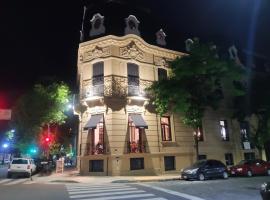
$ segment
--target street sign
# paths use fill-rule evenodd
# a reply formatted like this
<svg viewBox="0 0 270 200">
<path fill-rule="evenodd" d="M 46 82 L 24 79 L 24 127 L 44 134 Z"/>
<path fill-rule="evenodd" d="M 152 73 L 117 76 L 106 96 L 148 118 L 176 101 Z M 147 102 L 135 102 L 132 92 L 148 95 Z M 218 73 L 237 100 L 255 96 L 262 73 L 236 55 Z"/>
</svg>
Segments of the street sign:
<svg viewBox="0 0 270 200">
<path fill-rule="evenodd" d="M 0 120 L 10 120 L 11 118 L 11 109 L 0 109 Z"/>
</svg>

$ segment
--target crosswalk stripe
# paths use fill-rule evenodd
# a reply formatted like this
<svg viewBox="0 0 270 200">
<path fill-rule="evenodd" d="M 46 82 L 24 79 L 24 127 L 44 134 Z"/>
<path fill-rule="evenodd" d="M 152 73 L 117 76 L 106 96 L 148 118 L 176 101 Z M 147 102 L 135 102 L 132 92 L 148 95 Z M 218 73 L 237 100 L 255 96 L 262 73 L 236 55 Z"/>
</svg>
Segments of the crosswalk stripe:
<svg viewBox="0 0 270 200">
<path fill-rule="evenodd" d="M 119 189 L 128 188 L 132 188 L 129 186 L 123 186 L 121 187 L 88 187 L 74 188 L 67 188 L 68 191 L 73 191 L 88 190 L 96 190 L 111 189 Z"/>
<path fill-rule="evenodd" d="M 71 194 L 77 194 L 92 193 L 96 193 L 109 192 L 120 191 L 124 191 L 137 190 L 137 188 L 125 188 L 121 189 L 114 189 L 110 190 L 112 189 L 97 190 L 92 190 L 76 191 L 68 191 L 70 195 Z"/>
<path fill-rule="evenodd" d="M 27 182 L 22 183 L 24 184 L 33 184 L 37 182 L 34 181 L 29 181 Z"/>
<path fill-rule="evenodd" d="M 75 195 L 71 195 L 70 198 L 81 198 L 90 197 L 103 196 L 101 197 L 112 195 L 118 195 L 129 194 L 133 193 L 132 194 L 140 193 L 144 193 L 146 192 L 142 190 L 138 190 L 136 191 L 128 191 L 112 192 L 107 192 L 100 194 L 101 193 L 89 194 Z"/>
<path fill-rule="evenodd" d="M 66 185 L 67 188 L 98 188 L 103 187 L 101 188 L 106 188 L 109 187 L 107 188 L 116 187 L 122 187 L 125 185 L 77 185 L 69 186 L 71 185 Z"/>
<path fill-rule="evenodd" d="M 4 179 L 0 181 L 0 184 L 14 180 L 15 179 Z"/>
<path fill-rule="evenodd" d="M 79 200 L 94 200 L 92 199 L 97 200 L 110 200 L 121 199 L 136 198 L 142 198 L 156 196 L 153 194 L 149 194 L 145 193 L 147 194 L 138 194 L 130 195 L 114 196 L 102 197 L 98 198 L 94 197 L 95 198 L 89 198 L 85 199 L 85 198 Z"/>
<path fill-rule="evenodd" d="M 27 181 L 27 179 L 21 179 L 17 180 L 10 182 L 6 184 L 2 184 L 5 185 L 12 185 L 20 183 Z"/>
</svg>

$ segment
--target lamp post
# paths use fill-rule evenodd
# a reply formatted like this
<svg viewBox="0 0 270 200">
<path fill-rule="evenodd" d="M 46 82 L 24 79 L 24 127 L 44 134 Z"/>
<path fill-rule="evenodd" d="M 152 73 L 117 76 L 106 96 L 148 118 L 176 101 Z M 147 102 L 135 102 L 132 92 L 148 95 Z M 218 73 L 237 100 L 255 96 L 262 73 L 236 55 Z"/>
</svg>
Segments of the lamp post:
<svg viewBox="0 0 270 200">
<path fill-rule="evenodd" d="M 9 145 L 6 143 L 5 142 L 2 146 L 3 150 L 3 154 L 2 165 L 4 165 L 5 153 L 6 148 L 7 149 Z"/>
</svg>

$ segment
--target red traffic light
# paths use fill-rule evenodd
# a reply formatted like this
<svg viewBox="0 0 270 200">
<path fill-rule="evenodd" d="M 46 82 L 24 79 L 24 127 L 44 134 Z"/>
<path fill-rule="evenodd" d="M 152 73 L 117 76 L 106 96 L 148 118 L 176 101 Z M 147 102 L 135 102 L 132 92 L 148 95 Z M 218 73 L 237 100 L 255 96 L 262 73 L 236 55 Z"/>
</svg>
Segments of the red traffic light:
<svg viewBox="0 0 270 200">
<path fill-rule="evenodd" d="M 47 136 L 45 139 L 46 142 L 49 142 L 50 140 L 49 136 L 48 138 Z"/>
</svg>

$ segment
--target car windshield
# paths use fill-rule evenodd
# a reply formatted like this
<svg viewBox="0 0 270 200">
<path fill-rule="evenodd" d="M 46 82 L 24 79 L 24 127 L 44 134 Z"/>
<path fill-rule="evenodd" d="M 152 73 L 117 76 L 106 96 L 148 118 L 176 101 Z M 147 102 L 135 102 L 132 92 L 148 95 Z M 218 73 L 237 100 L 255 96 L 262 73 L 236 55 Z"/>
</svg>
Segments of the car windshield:
<svg viewBox="0 0 270 200">
<path fill-rule="evenodd" d="M 191 166 L 194 167 L 202 167 L 204 164 L 205 166 L 206 160 L 201 160 L 199 161 L 198 161 Z"/>
<path fill-rule="evenodd" d="M 240 165 L 247 164 L 252 162 L 252 160 L 243 160 L 239 162 L 238 165 Z"/>
<path fill-rule="evenodd" d="M 12 163 L 13 164 L 28 164 L 27 160 L 23 159 L 15 159 L 17 160 L 13 160 Z"/>
</svg>

